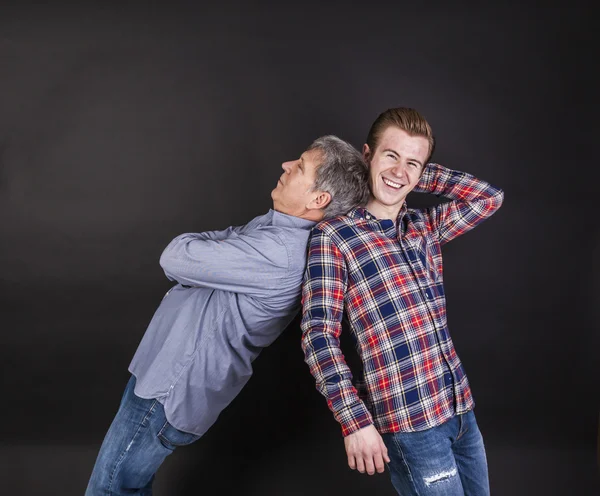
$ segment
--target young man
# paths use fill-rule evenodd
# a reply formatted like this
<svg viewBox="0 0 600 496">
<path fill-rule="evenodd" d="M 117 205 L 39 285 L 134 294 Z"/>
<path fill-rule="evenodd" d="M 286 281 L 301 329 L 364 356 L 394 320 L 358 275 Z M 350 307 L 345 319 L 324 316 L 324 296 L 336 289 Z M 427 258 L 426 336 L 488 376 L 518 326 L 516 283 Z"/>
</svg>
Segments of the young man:
<svg viewBox="0 0 600 496">
<path fill-rule="evenodd" d="M 313 230 L 303 291 L 302 343 L 306 360 L 321 392 L 342 428 L 350 468 L 371 474 L 384 471 L 384 462 L 388 462 L 394 487 L 403 495 L 439 494 L 484 496 L 489 493 L 485 451 L 473 412 L 474 405 L 468 381 L 448 331 L 443 283 L 441 246 L 471 229 L 490 216 L 501 206 L 504 194 L 501 190 L 466 173 L 454 171 L 428 161 L 434 144 L 431 128 L 424 118 L 413 109 L 397 108 L 382 113 L 373 124 L 362 152 L 369 166 L 371 196 L 365 207 L 355 208 L 345 216 L 323 221 Z M 348 318 L 350 332 L 363 366 L 353 386 L 351 373 L 340 350 L 341 321 L 344 311 Z M 405 198 L 412 190 L 450 198 L 450 202 L 428 209 L 407 209 Z"/>
<path fill-rule="evenodd" d="M 368 198 L 367 169 L 359 152 L 347 143 L 333 136 L 326 136 L 316 140 L 298 159 L 282 164 L 284 171 L 272 193 L 273 209 L 243 226 L 229 228 L 223 231 L 180 235 L 167 246 L 160 259 L 160 263 L 169 279 L 178 282 L 163 299 L 149 326 L 129 367 L 132 374 L 115 418 L 104 440 L 85 495 L 115 495 L 150 494 L 154 475 L 165 458 L 178 446 L 189 444 L 201 437 L 244 386 L 252 374 L 252 362 L 264 347 L 272 343 L 285 328 L 299 309 L 301 285 L 306 262 L 306 250 L 310 229 L 321 219 L 342 214 Z"/>
</svg>

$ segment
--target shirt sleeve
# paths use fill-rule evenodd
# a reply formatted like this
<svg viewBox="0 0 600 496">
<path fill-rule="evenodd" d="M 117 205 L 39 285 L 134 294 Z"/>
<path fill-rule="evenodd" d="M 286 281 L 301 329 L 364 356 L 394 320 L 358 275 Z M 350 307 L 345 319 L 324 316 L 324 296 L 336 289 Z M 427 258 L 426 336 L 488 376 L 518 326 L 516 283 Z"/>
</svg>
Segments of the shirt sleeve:
<svg viewBox="0 0 600 496">
<path fill-rule="evenodd" d="M 347 271 L 343 255 L 327 235 L 315 227 L 309 245 L 308 262 L 304 280 L 302 296 L 303 312 L 301 325 L 302 333 L 302 346 L 305 356 L 305 360 L 316 380 L 316 387 L 326 398 L 328 406 L 333 413 L 336 420 L 341 424 L 343 435 L 346 436 L 373 423 L 371 415 L 352 384 L 352 375 L 340 348 L 340 336 L 345 292 L 347 283 Z"/>
<path fill-rule="evenodd" d="M 448 198 L 452 201 L 425 210 L 434 230 L 438 233 L 440 244 L 444 244 L 472 229 L 496 212 L 503 203 L 504 192 L 500 189 L 467 173 L 449 169 L 434 163 L 428 163 L 414 192 L 428 193 Z"/>
<path fill-rule="evenodd" d="M 207 231 L 200 233 L 193 233 L 196 239 L 203 240 L 211 240 L 218 241 L 226 239 L 234 233 L 241 233 L 244 226 L 231 226 L 224 230 Z"/>
<path fill-rule="evenodd" d="M 175 238 L 165 249 L 160 258 L 160 264 L 168 278 L 183 285 L 216 289 L 247 294 L 253 296 L 264 296 L 277 289 L 279 283 L 288 275 L 290 259 L 286 244 L 271 226 L 263 226 L 246 233 L 232 227 L 227 230 L 208 233 L 186 233 Z"/>
</svg>

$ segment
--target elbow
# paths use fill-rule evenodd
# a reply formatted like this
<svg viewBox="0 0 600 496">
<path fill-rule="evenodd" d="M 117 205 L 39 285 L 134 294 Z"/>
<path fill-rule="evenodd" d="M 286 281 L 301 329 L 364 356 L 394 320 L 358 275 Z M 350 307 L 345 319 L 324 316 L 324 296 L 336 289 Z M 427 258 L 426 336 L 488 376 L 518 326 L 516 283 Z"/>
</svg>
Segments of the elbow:
<svg viewBox="0 0 600 496">
<path fill-rule="evenodd" d="M 159 259 L 159 263 L 168 279 L 179 282 L 181 284 L 196 286 L 196 282 L 200 276 L 198 269 L 198 261 L 189 256 L 187 247 L 190 241 L 189 235 L 184 234 L 174 239 L 163 251 Z"/>
<path fill-rule="evenodd" d="M 165 272 L 169 271 L 173 271 L 175 265 L 176 265 L 178 254 L 181 250 L 182 245 L 182 241 L 185 241 L 185 233 L 173 239 L 166 247 L 163 251 L 158 262 Z"/>
<path fill-rule="evenodd" d="M 177 252 L 178 242 L 177 244 L 178 237 L 165 248 L 161 255 L 159 259 L 159 264 L 169 279 L 174 280 L 177 278 L 178 267 L 182 264 L 178 262 Z"/>
<path fill-rule="evenodd" d="M 167 247 L 160 256 L 159 263 L 162 269 L 166 272 L 170 271 L 172 267 L 172 258 L 169 253 Z"/>
<path fill-rule="evenodd" d="M 502 206 L 504 199 L 504 191 L 500 188 L 490 185 L 485 195 L 481 197 L 482 203 L 483 201 L 484 208 L 489 215 L 495 212 Z"/>
<path fill-rule="evenodd" d="M 303 329 L 302 335 L 300 341 L 300 345 L 303 352 L 305 356 L 305 360 L 310 353 L 312 351 L 310 345 L 310 339 L 308 333 L 311 330 L 310 329 L 304 330 Z"/>
<path fill-rule="evenodd" d="M 504 201 L 504 192 L 503 190 L 498 188 L 497 192 L 494 196 L 496 209 L 500 208 L 502 205 Z"/>
<path fill-rule="evenodd" d="M 497 188 L 495 192 L 491 196 L 485 200 L 483 208 L 483 213 L 482 218 L 484 219 L 490 217 L 498 211 L 502 205 L 504 200 L 504 190 Z"/>
<path fill-rule="evenodd" d="M 178 281 L 174 273 L 174 269 L 172 261 L 172 257 L 167 256 L 164 251 L 160 258 L 159 263 L 164 272 L 168 280 L 174 281 Z"/>
</svg>

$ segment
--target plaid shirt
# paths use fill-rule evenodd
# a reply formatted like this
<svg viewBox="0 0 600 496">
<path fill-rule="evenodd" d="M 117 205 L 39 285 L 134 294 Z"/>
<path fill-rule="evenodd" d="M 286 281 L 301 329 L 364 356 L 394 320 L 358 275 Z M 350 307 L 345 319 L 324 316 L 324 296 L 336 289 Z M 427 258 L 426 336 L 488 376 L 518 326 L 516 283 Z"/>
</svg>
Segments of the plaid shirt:
<svg viewBox="0 0 600 496">
<path fill-rule="evenodd" d="M 456 414 L 461 414 L 473 408 L 474 404 L 467 378 L 448 331 L 446 319 L 446 303 L 443 284 L 441 246 L 471 229 L 493 214 L 503 203 L 503 191 L 466 173 L 454 171 L 433 163 L 428 165 L 414 191 L 448 197 L 450 202 L 426 209 L 408 209 L 404 202 L 396 223 L 389 219 L 378 220 L 364 208 L 353 209 L 347 215 L 321 222 L 313 230 L 303 288 L 302 346 L 307 364 L 336 419 L 341 425 L 344 436 L 373 423 L 380 433 L 420 431 L 439 425 Z M 353 385 L 351 372 L 340 349 L 339 339 L 344 310 L 349 323 L 349 329 L 363 366 Z"/>
</svg>

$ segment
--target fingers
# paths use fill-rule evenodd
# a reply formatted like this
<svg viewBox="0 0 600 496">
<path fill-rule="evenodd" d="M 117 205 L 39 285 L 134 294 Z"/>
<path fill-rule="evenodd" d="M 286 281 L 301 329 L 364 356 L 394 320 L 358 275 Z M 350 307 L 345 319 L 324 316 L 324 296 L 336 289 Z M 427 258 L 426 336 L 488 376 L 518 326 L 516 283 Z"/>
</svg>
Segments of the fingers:
<svg viewBox="0 0 600 496">
<path fill-rule="evenodd" d="M 357 469 L 360 473 L 365 473 L 365 465 L 363 457 L 359 455 L 359 456 L 356 457 L 356 461 Z"/>
<path fill-rule="evenodd" d="M 388 455 L 388 451 L 387 448 L 383 442 L 382 440 L 380 443 L 380 446 L 381 452 L 384 462 L 389 463 L 391 462 L 391 460 Z"/>
<path fill-rule="evenodd" d="M 375 466 L 374 461 L 372 456 L 369 456 L 365 458 L 365 463 L 366 471 L 369 475 L 373 475 L 375 472 Z"/>
<path fill-rule="evenodd" d="M 375 468 L 378 473 L 383 473 L 385 469 L 384 459 L 382 455 L 383 454 L 376 454 L 374 457 L 374 462 Z"/>
<path fill-rule="evenodd" d="M 348 465 L 353 470 L 357 470 L 361 473 L 368 473 L 370 476 L 376 473 L 383 473 L 385 469 L 385 464 L 390 462 L 387 449 L 383 440 L 373 425 L 361 429 L 345 437 L 344 441 L 348 458 Z"/>
<path fill-rule="evenodd" d="M 382 473 L 385 471 L 385 465 L 384 460 L 389 462 L 389 458 L 387 457 L 387 453 L 384 455 L 380 453 L 375 453 L 377 454 L 364 456 L 363 455 L 351 456 L 348 457 L 348 464 L 351 469 L 356 469 L 361 473 L 367 473 L 374 476 L 375 472 Z"/>
</svg>

